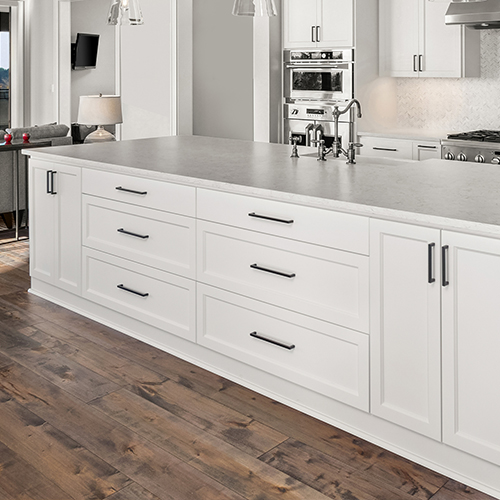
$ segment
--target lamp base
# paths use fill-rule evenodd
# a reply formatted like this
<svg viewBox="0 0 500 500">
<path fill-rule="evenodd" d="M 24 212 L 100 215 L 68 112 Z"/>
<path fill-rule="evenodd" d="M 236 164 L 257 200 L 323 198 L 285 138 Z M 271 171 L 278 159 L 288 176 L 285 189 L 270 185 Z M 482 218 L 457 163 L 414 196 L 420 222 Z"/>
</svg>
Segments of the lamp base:
<svg viewBox="0 0 500 500">
<path fill-rule="evenodd" d="M 101 124 L 95 131 L 91 133 L 85 138 L 84 143 L 88 144 L 89 143 L 95 143 L 102 142 L 117 141 L 114 135 L 106 130 L 104 128 Z"/>
</svg>

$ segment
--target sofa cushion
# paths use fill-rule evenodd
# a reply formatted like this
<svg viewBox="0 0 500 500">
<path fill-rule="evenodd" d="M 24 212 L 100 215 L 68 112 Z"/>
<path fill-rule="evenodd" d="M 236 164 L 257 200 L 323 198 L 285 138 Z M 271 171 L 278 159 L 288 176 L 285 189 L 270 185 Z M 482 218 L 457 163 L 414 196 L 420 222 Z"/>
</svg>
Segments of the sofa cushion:
<svg viewBox="0 0 500 500">
<path fill-rule="evenodd" d="M 13 128 L 7 128 L 6 132 L 12 135 L 13 140 L 22 139 L 23 133 L 29 133 L 32 140 L 56 137 L 62 137 L 66 136 L 69 130 L 69 126 L 62 124 L 48 124 L 46 125 L 29 127 Z"/>
</svg>

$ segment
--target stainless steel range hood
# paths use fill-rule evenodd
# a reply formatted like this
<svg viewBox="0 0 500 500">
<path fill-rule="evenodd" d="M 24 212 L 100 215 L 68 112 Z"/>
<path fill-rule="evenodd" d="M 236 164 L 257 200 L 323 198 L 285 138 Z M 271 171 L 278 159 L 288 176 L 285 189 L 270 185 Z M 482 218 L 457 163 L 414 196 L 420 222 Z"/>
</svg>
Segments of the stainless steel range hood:
<svg viewBox="0 0 500 500">
<path fill-rule="evenodd" d="M 458 24 L 462 24 L 468 27 L 476 29 L 496 29 L 500 28 L 500 0 L 453 0 L 450 4 L 445 16 L 445 24 L 449 25 Z"/>
</svg>

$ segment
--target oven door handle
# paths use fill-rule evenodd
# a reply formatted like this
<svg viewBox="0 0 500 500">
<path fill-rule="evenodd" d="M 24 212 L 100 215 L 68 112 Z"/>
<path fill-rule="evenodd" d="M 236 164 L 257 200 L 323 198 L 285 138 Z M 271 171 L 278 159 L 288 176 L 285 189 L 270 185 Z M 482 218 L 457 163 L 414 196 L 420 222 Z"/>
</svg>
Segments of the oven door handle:
<svg viewBox="0 0 500 500">
<path fill-rule="evenodd" d="M 336 63 L 327 63 L 318 61 L 318 62 L 289 63 L 284 67 L 287 69 L 331 69 L 348 69 L 351 63 L 343 61 L 344 62 L 340 61 Z"/>
</svg>

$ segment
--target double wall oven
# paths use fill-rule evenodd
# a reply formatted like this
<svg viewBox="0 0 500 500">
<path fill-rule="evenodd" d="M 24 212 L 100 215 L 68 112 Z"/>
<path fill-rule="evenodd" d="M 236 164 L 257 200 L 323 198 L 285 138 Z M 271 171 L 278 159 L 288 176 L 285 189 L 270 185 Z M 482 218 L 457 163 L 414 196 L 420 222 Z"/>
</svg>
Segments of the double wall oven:
<svg viewBox="0 0 500 500">
<path fill-rule="evenodd" d="M 330 147 L 333 141 L 333 105 L 341 106 L 353 98 L 354 63 L 352 49 L 305 50 L 284 50 L 284 132 L 283 141 L 288 142 L 291 137 L 299 137 L 299 144 L 309 146 L 314 145 L 316 140 L 325 140 L 326 147 Z M 348 120 L 339 124 L 339 136 L 343 148 L 347 147 L 349 124 Z"/>
</svg>

